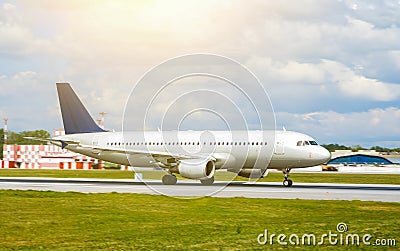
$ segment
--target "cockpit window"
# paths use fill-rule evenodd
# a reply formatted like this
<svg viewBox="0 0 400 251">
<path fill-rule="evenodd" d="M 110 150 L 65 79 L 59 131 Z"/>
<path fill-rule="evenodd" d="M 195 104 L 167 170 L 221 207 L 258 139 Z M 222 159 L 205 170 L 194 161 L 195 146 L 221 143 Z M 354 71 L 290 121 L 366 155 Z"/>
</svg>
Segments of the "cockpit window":
<svg viewBox="0 0 400 251">
<path fill-rule="evenodd" d="M 297 144 L 297 146 L 314 145 L 318 145 L 319 144 L 315 141 L 298 141 Z"/>
</svg>

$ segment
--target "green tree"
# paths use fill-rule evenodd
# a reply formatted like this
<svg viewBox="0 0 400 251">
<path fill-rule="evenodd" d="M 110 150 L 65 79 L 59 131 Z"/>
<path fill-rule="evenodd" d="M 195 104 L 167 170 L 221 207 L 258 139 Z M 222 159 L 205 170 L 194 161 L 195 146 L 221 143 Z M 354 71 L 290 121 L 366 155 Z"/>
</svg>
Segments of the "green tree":
<svg viewBox="0 0 400 251">
<path fill-rule="evenodd" d="M 366 150 L 366 148 L 361 147 L 363 146 L 357 145 L 355 145 L 351 147 L 351 150 L 354 152 L 356 152 L 360 150 Z"/>
<path fill-rule="evenodd" d="M 8 144 L 28 145 L 39 145 L 44 143 L 41 143 L 43 142 L 26 139 L 23 137 L 31 137 L 48 138 L 50 137 L 50 133 L 44 130 L 37 130 L 33 131 L 24 131 L 19 133 L 9 132 Z"/>
<path fill-rule="evenodd" d="M 372 150 L 374 150 L 378 152 L 397 152 L 396 149 L 397 148 L 392 149 L 388 148 L 384 147 L 386 148 L 378 146 L 374 146 L 374 147 L 369 148 Z"/>
<path fill-rule="evenodd" d="M 333 152 L 336 150 L 349 150 L 352 148 L 343 145 L 335 144 L 323 144 L 322 146 L 326 148 L 328 151 Z"/>
</svg>

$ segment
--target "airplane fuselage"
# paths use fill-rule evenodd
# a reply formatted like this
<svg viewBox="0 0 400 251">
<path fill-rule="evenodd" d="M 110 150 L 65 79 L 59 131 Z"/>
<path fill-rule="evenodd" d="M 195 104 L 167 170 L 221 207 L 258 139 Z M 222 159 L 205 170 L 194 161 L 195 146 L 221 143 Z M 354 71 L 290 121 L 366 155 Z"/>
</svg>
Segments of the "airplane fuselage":
<svg viewBox="0 0 400 251">
<path fill-rule="evenodd" d="M 106 132 L 75 134 L 60 136 L 53 139 L 80 142 L 76 144 L 69 144 L 65 147 L 69 150 L 102 160 L 124 165 L 128 165 L 140 167 L 165 167 L 168 160 L 160 161 L 154 158 L 154 153 L 170 154 L 172 160 L 174 155 L 179 156 L 198 156 L 204 158 L 211 158 L 216 160 L 215 165 L 216 169 L 229 169 L 238 170 L 242 168 L 247 169 L 279 169 L 308 167 L 322 164 L 330 159 L 330 153 L 324 148 L 316 144 L 314 139 L 305 134 L 289 131 L 169 131 L 165 132 L 153 131 L 145 132 Z"/>
</svg>

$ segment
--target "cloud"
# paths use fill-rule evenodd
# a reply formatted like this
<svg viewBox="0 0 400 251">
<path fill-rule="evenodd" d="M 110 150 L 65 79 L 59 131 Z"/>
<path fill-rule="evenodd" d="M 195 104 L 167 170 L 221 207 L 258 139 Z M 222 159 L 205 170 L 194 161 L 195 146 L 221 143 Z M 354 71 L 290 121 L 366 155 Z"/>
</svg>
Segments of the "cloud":
<svg viewBox="0 0 400 251">
<path fill-rule="evenodd" d="M 302 131 L 310 134 L 314 136 L 323 143 L 335 143 L 339 142 L 351 144 L 359 144 L 356 142 L 363 142 L 368 145 L 371 146 L 380 142 L 384 141 L 388 144 L 391 142 L 398 142 L 400 139 L 400 128 L 396 126 L 400 123 L 400 109 L 396 107 L 390 107 L 383 109 L 372 109 L 364 112 L 338 113 L 333 111 L 323 112 L 316 112 L 301 114 L 278 112 L 277 117 L 278 124 L 283 124 L 288 129 Z"/>
<path fill-rule="evenodd" d="M 24 56 L 33 54 L 36 55 L 41 53 L 46 52 L 51 48 L 51 42 L 41 39 L 35 35 L 30 26 L 25 23 L 20 9 L 19 9 L 14 5 L 10 3 L 3 3 L 0 7 L 0 35 L 3 39 L 0 40 L 0 55 L 8 57 L 17 57 L 19 58 Z"/>
<path fill-rule="evenodd" d="M 345 0 L 344 3 L 353 10 L 351 14 L 359 19 L 365 20 L 377 27 L 383 28 L 388 27 L 399 26 L 400 23 L 398 18 L 398 14 L 400 10 L 400 3 L 397 1 L 392 1 L 388 0 L 377 2 L 373 0 Z"/>
<path fill-rule="evenodd" d="M 383 118 L 371 111 L 382 111 L 386 114 L 394 113 L 389 109 L 398 109 L 400 78 L 400 7 L 396 1 L 321 0 L 285 1 L 258 1 L 248 2 L 239 0 L 227 1 L 119 1 L 60 1 L 39 0 L 34 2 L 16 1 L 0 4 L 0 37 L 5 38 L 0 41 L 0 90 L 3 94 L 0 109 L 4 113 L 13 115 L 21 121 L 14 124 L 16 130 L 25 130 L 26 125 L 51 130 L 61 125 L 54 82 L 70 82 L 94 116 L 103 111 L 107 112 L 105 125 L 118 130 L 121 126 L 121 121 L 124 104 L 132 85 L 150 68 L 171 57 L 194 52 L 204 52 L 220 54 L 237 60 L 253 70 L 269 93 L 275 108 L 285 119 L 285 124 L 296 124 L 299 118 L 296 114 L 305 116 L 307 122 L 324 123 L 326 113 L 340 121 L 354 124 L 359 120 L 372 127 L 383 126 Z M 349 135 L 346 127 L 337 127 L 336 135 L 343 134 L 362 141 L 366 138 L 356 133 Z M 314 127 L 316 135 L 326 135 L 332 126 Z M 398 121 L 389 119 L 386 127 L 386 131 L 394 131 Z M 201 124 L 197 121 L 186 124 L 187 128 Z M 252 97 L 260 97 L 258 91 L 249 91 Z M 174 95 L 165 95 L 164 100 L 172 100 Z M 298 130 L 309 131 L 307 125 Z M 217 108 L 219 102 L 209 102 Z M 371 122 L 367 115 L 376 116 Z"/>
<path fill-rule="evenodd" d="M 342 64 L 335 62 L 323 60 L 325 70 L 329 72 L 330 78 L 330 82 L 336 83 L 343 95 L 351 97 L 355 97 L 379 101 L 392 101 L 398 99 L 400 96 L 400 85 L 390 83 L 386 83 L 375 79 L 368 78 L 358 74 L 353 70 Z"/>
<path fill-rule="evenodd" d="M 361 97 L 374 100 L 381 101 L 390 101 L 397 100 L 400 96 L 400 85 L 389 84 L 378 81 L 374 79 L 369 79 L 362 76 L 353 76 L 352 78 L 346 79 L 339 82 L 339 86 L 342 92 L 346 95 L 354 97 Z"/>
<path fill-rule="evenodd" d="M 48 112 L 49 107 L 54 105 L 56 98 L 54 89 L 50 88 L 50 84 L 45 81 L 46 77 L 40 73 L 29 71 L 23 71 L 10 76 L 3 75 L 0 79 L 0 110 L 2 110 L 2 115 L 9 118 L 10 131 L 19 131 L 32 129 L 45 128 L 38 125 L 55 124 L 60 121 L 60 117 Z"/>
<path fill-rule="evenodd" d="M 359 74 L 354 70 L 339 62 L 330 60 L 323 59 L 313 63 L 301 62 L 291 60 L 289 61 L 275 61 L 270 58 L 252 57 L 248 62 L 252 69 L 255 69 L 258 74 L 262 74 L 265 80 L 266 86 L 270 89 L 276 88 L 275 82 L 285 86 L 285 89 L 295 88 L 294 85 L 314 85 L 319 86 L 320 94 L 327 94 L 327 89 L 332 90 L 337 93 L 329 93 L 329 95 L 340 95 L 345 97 L 376 101 L 393 101 L 400 98 L 400 85 L 380 81 L 376 79 L 368 78 Z"/>
</svg>

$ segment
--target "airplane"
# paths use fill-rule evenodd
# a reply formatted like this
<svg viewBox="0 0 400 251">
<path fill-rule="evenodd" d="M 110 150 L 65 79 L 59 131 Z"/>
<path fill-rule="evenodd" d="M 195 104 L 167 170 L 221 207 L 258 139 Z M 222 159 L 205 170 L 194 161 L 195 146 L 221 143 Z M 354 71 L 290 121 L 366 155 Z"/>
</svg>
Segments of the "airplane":
<svg viewBox="0 0 400 251">
<path fill-rule="evenodd" d="M 158 167 L 168 170 L 167 174 L 162 177 L 162 184 L 167 185 L 173 185 L 177 183 L 176 173 L 188 179 L 200 180 L 203 185 L 213 185 L 215 171 L 225 169 L 245 178 L 257 178 L 266 177 L 269 168 L 281 170 L 284 175 L 283 187 L 291 187 L 293 183 L 289 176 L 291 169 L 315 166 L 328 162 L 331 157 L 330 152 L 318 144 L 312 137 L 298 132 L 282 130 L 226 131 L 147 131 L 113 132 L 107 131 L 99 127 L 93 119 L 69 83 L 56 83 L 64 127 L 65 135 L 46 139 L 34 138 L 30 139 L 46 141 L 66 149 L 101 160 L 122 165 L 141 167 Z"/>
</svg>

